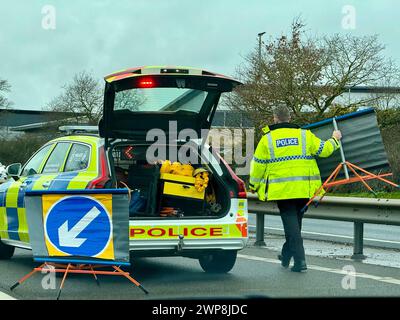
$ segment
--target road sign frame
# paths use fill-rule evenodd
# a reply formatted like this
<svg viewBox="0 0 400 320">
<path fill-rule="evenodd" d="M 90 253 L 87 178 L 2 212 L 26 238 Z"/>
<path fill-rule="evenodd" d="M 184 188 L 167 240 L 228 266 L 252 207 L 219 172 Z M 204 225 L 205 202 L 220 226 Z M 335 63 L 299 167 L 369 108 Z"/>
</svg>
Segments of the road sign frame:
<svg viewBox="0 0 400 320">
<path fill-rule="evenodd" d="M 66 263 L 83 260 L 87 263 L 97 264 L 108 263 L 115 265 L 123 265 L 129 262 L 129 195 L 127 189 L 83 189 L 81 190 L 47 190 L 27 191 L 25 197 L 28 223 L 30 235 L 31 246 L 33 251 L 34 259 L 41 259 L 49 261 L 54 258 L 61 259 Z M 112 211 L 110 233 L 112 237 L 114 256 L 112 259 L 101 257 L 70 255 L 66 256 L 62 255 L 50 255 L 45 243 L 45 230 L 42 199 L 44 195 L 59 195 L 61 199 L 70 196 L 79 196 L 88 197 L 95 195 L 112 195 Z M 106 243 L 110 244 L 110 240 Z"/>
</svg>

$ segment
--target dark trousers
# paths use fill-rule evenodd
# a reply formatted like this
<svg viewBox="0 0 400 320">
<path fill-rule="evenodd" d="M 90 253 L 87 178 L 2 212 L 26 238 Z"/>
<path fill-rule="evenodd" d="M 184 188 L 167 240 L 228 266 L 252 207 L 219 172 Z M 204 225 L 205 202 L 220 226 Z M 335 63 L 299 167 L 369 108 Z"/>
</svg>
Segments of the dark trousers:
<svg viewBox="0 0 400 320">
<path fill-rule="evenodd" d="M 295 261 L 305 260 L 305 253 L 303 244 L 303 240 L 301 234 L 302 224 L 302 220 L 304 215 L 300 210 L 305 206 L 309 199 L 289 199 L 287 200 L 278 200 L 277 203 L 280 213 L 284 229 L 286 241 L 283 246 L 281 254 L 285 257 L 293 257 Z"/>
</svg>

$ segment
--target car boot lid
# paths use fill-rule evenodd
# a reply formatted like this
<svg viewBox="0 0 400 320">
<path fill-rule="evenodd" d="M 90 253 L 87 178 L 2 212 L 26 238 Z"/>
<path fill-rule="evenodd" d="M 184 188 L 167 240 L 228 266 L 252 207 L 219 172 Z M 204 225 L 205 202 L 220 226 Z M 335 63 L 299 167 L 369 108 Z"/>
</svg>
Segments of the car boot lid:
<svg viewBox="0 0 400 320">
<path fill-rule="evenodd" d="M 149 66 L 123 70 L 104 77 L 106 82 L 104 99 L 103 116 L 100 122 L 100 135 L 107 139 L 124 139 L 143 140 L 150 129 L 159 129 L 163 131 L 168 139 L 171 139 L 171 128 L 175 135 L 185 129 L 195 130 L 198 138 L 202 138 L 202 129 L 210 129 L 212 121 L 222 92 L 231 92 L 240 82 L 232 78 L 200 69 L 172 66 Z"/>
</svg>

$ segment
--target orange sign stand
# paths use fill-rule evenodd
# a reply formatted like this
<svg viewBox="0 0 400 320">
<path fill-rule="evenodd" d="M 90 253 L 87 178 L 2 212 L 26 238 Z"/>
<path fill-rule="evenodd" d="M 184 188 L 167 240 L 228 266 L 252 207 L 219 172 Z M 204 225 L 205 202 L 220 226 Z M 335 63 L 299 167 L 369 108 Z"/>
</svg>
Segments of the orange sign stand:
<svg viewBox="0 0 400 320">
<path fill-rule="evenodd" d="M 89 274 L 93 275 L 98 285 L 100 285 L 97 275 L 101 275 L 122 276 L 126 278 L 131 282 L 142 290 L 145 294 L 149 293 L 139 282 L 130 276 L 129 272 L 122 271 L 119 266 L 113 265 L 111 267 L 115 270 L 113 271 L 95 270 L 100 268 L 109 267 L 110 265 L 79 264 L 67 263 L 69 264 L 61 264 L 46 262 L 39 266 L 35 268 L 29 273 L 22 278 L 9 289 L 12 290 L 27 280 L 36 273 L 44 271 L 48 272 L 63 273 L 64 275 L 61 282 L 57 297 L 57 300 L 59 300 L 65 282 L 68 274 L 76 273 L 77 274 Z"/>
<path fill-rule="evenodd" d="M 345 162 L 340 163 L 336 168 L 317 191 L 302 210 L 303 213 L 307 208 L 319 195 L 322 190 L 326 190 L 324 191 L 327 192 L 333 187 L 357 182 L 361 182 L 366 188 L 376 196 L 376 192 L 368 185 L 366 181 L 371 180 L 379 180 L 383 182 L 398 188 L 400 187 L 399 185 L 389 180 L 385 179 L 385 177 L 392 176 L 392 173 L 378 174 L 374 174 L 351 163 L 347 161 L 343 161 Z M 347 173 L 345 179 L 335 180 L 342 169 Z M 347 168 L 354 174 L 354 177 L 348 177 Z M 320 201 L 321 202 L 325 195 L 320 196 L 319 201 L 314 202 L 317 207 Z"/>
</svg>

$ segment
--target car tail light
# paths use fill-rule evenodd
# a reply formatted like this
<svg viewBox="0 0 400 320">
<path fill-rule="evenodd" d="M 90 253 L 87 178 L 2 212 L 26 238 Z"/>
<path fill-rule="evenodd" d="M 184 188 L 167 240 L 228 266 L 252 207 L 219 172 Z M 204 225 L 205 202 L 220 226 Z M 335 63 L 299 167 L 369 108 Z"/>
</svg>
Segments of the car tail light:
<svg viewBox="0 0 400 320">
<path fill-rule="evenodd" d="M 233 198 L 247 198 L 247 192 L 245 186 L 245 184 L 242 179 L 239 178 L 234 172 L 227 162 L 222 157 L 218 152 L 215 152 L 215 153 L 219 158 L 221 161 L 225 166 L 230 174 L 232 178 L 237 184 L 238 191 L 236 195 L 235 194 L 235 193 L 231 191 L 230 193 L 230 197 Z"/>
<path fill-rule="evenodd" d="M 108 167 L 106 159 L 105 154 L 104 148 L 101 148 L 99 154 L 99 167 L 100 173 L 98 177 L 90 182 L 89 183 L 87 187 L 89 189 L 103 189 L 108 181 L 110 180 L 110 178 L 108 174 Z"/>
<path fill-rule="evenodd" d="M 238 192 L 237 197 L 240 198 L 247 198 L 247 192 L 246 190 L 244 181 L 237 176 L 232 170 L 230 167 L 228 167 L 233 179 L 234 179 L 237 184 L 238 188 Z"/>
<path fill-rule="evenodd" d="M 238 192 L 238 198 L 247 198 L 247 192 L 245 186 L 245 184 L 243 180 L 236 176 L 236 183 L 237 181 L 239 191 Z"/>
</svg>

